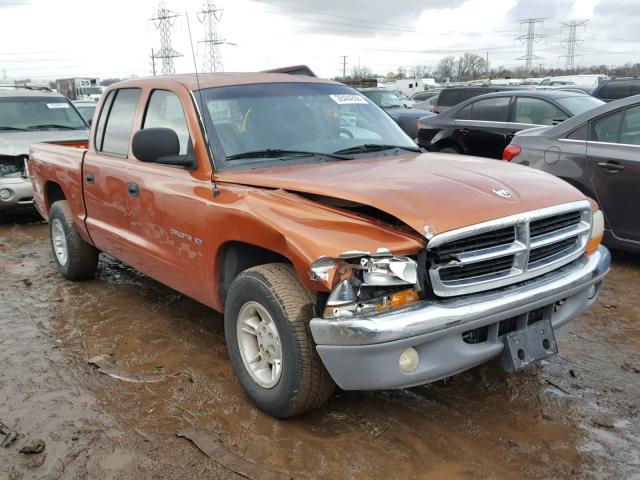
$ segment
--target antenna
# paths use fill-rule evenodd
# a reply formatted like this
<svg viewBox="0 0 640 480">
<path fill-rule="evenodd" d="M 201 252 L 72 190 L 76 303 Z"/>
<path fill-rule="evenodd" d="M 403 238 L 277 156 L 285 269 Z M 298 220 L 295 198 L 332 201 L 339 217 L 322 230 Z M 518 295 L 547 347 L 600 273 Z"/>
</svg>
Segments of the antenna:
<svg viewBox="0 0 640 480">
<path fill-rule="evenodd" d="M 205 105 L 202 95 L 202 90 L 200 85 L 195 52 L 193 45 L 192 35 L 190 25 L 188 14 L 185 11 L 185 16 L 187 24 L 189 36 L 190 45 L 194 64 L 194 68 L 196 77 L 196 81 L 198 88 L 198 95 L 200 100 L 200 104 L 204 109 Z M 212 172 L 213 192 L 213 198 L 217 197 L 220 193 L 216 183 L 215 176 L 215 172 Z M 213 157 L 210 147 L 210 144 L 207 137 L 206 133 L 206 129 L 203 129 L 204 133 L 205 140 L 207 144 L 207 148 L 212 159 Z M 204 118 L 201 119 L 204 121 Z"/>
</svg>

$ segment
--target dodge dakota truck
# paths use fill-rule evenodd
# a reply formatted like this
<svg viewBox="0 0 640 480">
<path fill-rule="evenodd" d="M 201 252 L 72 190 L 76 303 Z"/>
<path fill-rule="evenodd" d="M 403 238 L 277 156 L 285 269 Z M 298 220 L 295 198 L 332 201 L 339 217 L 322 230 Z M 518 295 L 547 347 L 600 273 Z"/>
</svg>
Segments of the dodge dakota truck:
<svg viewBox="0 0 640 480">
<path fill-rule="evenodd" d="M 610 252 L 600 245 L 604 218 L 596 203 L 560 179 L 527 167 L 478 158 L 422 152 L 387 114 L 355 89 L 329 80 L 272 73 L 224 74 L 182 75 L 130 80 L 110 86 L 101 100 L 88 142 L 63 145 L 55 142 L 32 145 L 29 158 L 36 206 L 49 223 L 53 255 L 59 272 L 69 280 L 90 279 L 97 270 L 99 251 L 110 255 L 183 294 L 224 313 L 224 328 L 230 362 L 246 395 L 260 409 L 276 417 L 290 417 L 324 404 L 337 386 L 343 389 L 381 389 L 410 387 L 442 379 L 498 357 L 511 372 L 558 352 L 553 331 L 576 317 L 595 302 L 610 266 Z"/>
</svg>

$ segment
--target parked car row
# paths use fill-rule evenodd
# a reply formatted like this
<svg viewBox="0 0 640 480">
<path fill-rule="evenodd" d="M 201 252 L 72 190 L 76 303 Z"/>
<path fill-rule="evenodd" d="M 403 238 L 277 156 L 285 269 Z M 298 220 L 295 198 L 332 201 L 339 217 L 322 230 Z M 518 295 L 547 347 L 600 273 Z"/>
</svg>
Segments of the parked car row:
<svg viewBox="0 0 640 480">
<path fill-rule="evenodd" d="M 0 89 L 0 213 L 13 212 L 23 210 L 33 210 L 33 193 L 27 165 L 29 146 L 34 143 L 56 140 L 61 141 L 72 141 L 87 140 L 89 128 L 87 123 L 68 99 L 58 93 L 21 88 Z"/>
<path fill-rule="evenodd" d="M 611 246 L 631 251 L 640 252 L 640 162 L 640 95 L 599 106 L 553 127 L 544 127 L 526 130 L 514 136 L 504 152 L 503 159 L 551 173 L 568 182 L 590 197 L 596 199 L 603 210 L 605 219 L 605 241 Z"/>
<path fill-rule="evenodd" d="M 514 90 L 510 88 L 504 88 L 495 93 L 489 93 L 469 99 L 450 108 L 443 113 L 419 119 L 418 145 L 428 150 L 473 155 L 499 159 L 502 155 L 503 150 L 517 132 L 539 125 L 553 125 L 602 104 L 603 102 L 585 94 L 548 90 Z M 440 96 L 447 94 L 446 90 Z"/>
</svg>

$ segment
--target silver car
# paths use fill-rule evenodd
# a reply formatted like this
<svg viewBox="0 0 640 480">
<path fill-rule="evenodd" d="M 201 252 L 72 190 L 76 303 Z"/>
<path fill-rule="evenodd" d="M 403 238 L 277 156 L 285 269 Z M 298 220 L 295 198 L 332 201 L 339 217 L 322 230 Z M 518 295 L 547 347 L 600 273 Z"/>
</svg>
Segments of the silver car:
<svg viewBox="0 0 640 480">
<path fill-rule="evenodd" d="M 28 176 L 27 162 L 30 144 L 51 141 L 71 141 L 88 139 L 89 128 L 85 120 L 65 97 L 56 93 L 19 88 L 2 88 L 0 92 L 0 214 L 25 209 L 33 209 L 32 186 Z"/>
</svg>

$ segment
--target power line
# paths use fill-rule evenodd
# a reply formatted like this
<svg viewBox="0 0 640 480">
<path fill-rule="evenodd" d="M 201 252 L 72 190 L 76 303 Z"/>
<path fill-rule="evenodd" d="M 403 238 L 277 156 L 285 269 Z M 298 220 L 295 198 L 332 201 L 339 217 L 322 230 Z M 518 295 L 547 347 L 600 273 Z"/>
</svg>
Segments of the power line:
<svg viewBox="0 0 640 480">
<path fill-rule="evenodd" d="M 576 58 L 583 56 L 576 53 L 576 49 L 577 45 L 581 44 L 582 40 L 577 38 L 577 31 L 578 27 L 584 27 L 589 20 L 573 20 L 566 22 L 560 22 L 563 27 L 564 28 L 568 29 L 568 39 L 561 42 L 567 49 L 565 55 L 559 56 L 566 59 L 565 66 L 566 70 L 574 70 L 576 65 Z"/>
<path fill-rule="evenodd" d="M 544 35 L 536 33 L 536 25 L 540 25 L 540 29 L 542 30 L 544 18 L 531 18 L 520 21 L 520 25 L 527 25 L 527 33 L 517 38 L 522 44 L 526 46 L 526 54 L 515 59 L 518 60 L 525 60 L 525 70 L 529 72 L 533 71 L 534 60 L 543 60 L 543 58 L 534 54 L 534 45 L 540 42 L 544 38 Z"/>
<path fill-rule="evenodd" d="M 205 26 L 205 39 L 200 42 L 205 44 L 205 52 L 203 66 L 203 71 L 208 72 L 218 72 L 223 71 L 223 66 L 220 48 L 222 44 L 226 43 L 223 39 L 219 38 L 217 33 L 218 25 L 221 19 L 223 10 L 216 7 L 214 0 L 206 0 L 203 6 L 203 10 L 197 13 L 199 21 Z"/>
<path fill-rule="evenodd" d="M 160 34 L 161 49 L 155 54 L 155 58 L 162 60 L 162 75 L 169 75 L 175 73 L 173 59 L 183 55 L 172 48 L 171 33 L 171 29 L 175 23 L 175 18 L 180 15 L 168 9 L 166 5 L 166 0 L 159 0 L 157 16 L 150 19 L 158 30 Z"/>
</svg>

